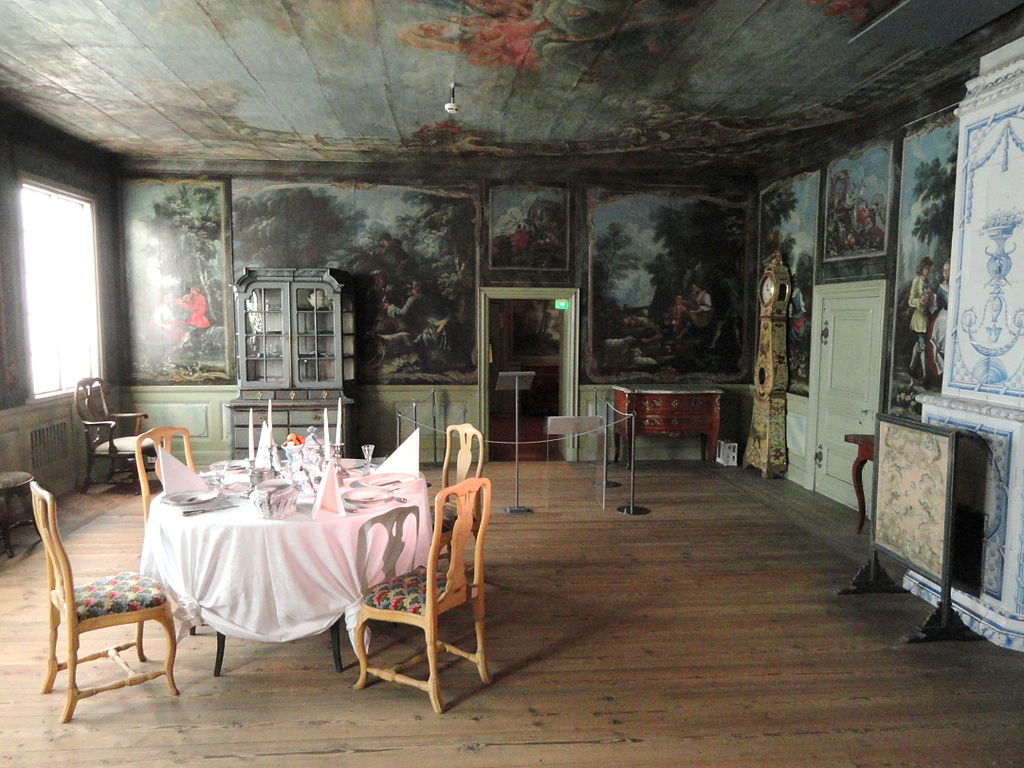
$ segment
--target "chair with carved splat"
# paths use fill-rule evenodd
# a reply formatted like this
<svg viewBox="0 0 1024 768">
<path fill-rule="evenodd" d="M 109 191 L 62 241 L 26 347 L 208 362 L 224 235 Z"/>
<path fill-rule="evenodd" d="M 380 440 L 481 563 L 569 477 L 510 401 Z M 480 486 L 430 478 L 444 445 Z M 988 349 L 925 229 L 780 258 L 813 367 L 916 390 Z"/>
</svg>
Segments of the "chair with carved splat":
<svg viewBox="0 0 1024 768">
<path fill-rule="evenodd" d="M 177 695 L 173 672 L 176 650 L 176 638 L 168 597 L 163 587 L 155 580 L 133 572 L 123 572 L 76 586 L 69 559 L 59 532 L 54 496 L 33 481 L 31 485 L 34 517 L 43 542 L 46 560 L 49 619 L 49 645 L 46 675 L 41 693 L 51 693 L 58 672 L 67 670 L 68 676 L 66 701 L 60 722 L 65 723 L 71 720 L 79 700 L 102 692 L 139 684 L 164 675 L 171 694 Z M 158 622 L 164 629 L 167 646 L 163 668 L 143 672 L 132 669 L 119 652 L 135 647 L 140 662 L 146 661 L 142 643 L 144 624 L 150 620 Z M 136 624 L 135 640 L 80 657 L 80 636 L 87 632 L 127 624 Z M 77 669 L 79 663 L 110 657 L 124 670 L 125 676 L 105 684 L 84 688 L 78 688 Z M 67 639 L 67 660 L 60 663 L 57 657 L 58 628 L 63 624 Z"/>
<path fill-rule="evenodd" d="M 484 439 L 481 431 L 469 423 L 450 425 L 446 428 L 446 446 L 441 473 L 441 486 L 446 487 L 458 483 L 470 477 L 481 478 L 484 465 Z M 442 536 L 443 546 L 447 547 L 451 537 L 450 527 L 454 519 L 454 507 L 450 505 L 446 508 Z M 476 534 L 478 527 L 478 511 L 474 516 L 473 534 Z"/>
<path fill-rule="evenodd" d="M 436 495 L 434 503 L 434 529 L 427 564 L 378 584 L 364 594 L 354 633 L 355 649 L 360 665 L 360 674 L 354 688 L 365 688 L 368 674 L 390 681 L 412 686 L 428 693 L 434 710 L 438 713 L 443 712 L 438 674 L 438 651 L 446 651 L 475 663 L 482 682 L 491 683 L 485 655 L 484 564 L 483 556 L 485 536 L 491 508 L 491 486 L 488 478 L 470 478 L 458 484 L 444 488 Z M 370 666 L 365 639 L 365 623 L 370 620 L 407 624 L 423 629 L 427 649 L 400 663 L 386 668 Z M 469 652 L 439 639 L 438 631 L 439 616 L 467 602 L 472 607 L 477 650 Z M 444 559 L 441 526 L 446 504 L 454 504 L 456 511 L 451 533 L 449 556 Z M 415 678 L 404 673 L 425 659 L 429 668 L 427 680 Z M 471 551 L 468 547 L 475 523 L 477 527 Z"/>
<path fill-rule="evenodd" d="M 192 453 L 190 431 L 183 427 L 162 426 L 153 428 L 136 436 L 135 443 L 134 458 L 142 499 L 144 526 L 147 522 L 152 496 L 148 473 L 147 457 L 150 451 L 158 456 L 157 448 L 173 453 L 172 449 L 176 438 L 180 438 L 187 467 L 195 473 L 196 468 Z M 154 467 L 158 480 L 164 482 L 159 460 L 156 460 Z"/>
<path fill-rule="evenodd" d="M 135 450 L 135 436 L 139 434 L 147 414 L 142 412 L 112 413 L 108 408 L 105 393 L 106 384 L 103 379 L 92 377 L 82 379 L 77 383 L 74 398 L 75 407 L 84 429 L 87 455 L 85 476 L 81 489 L 84 494 L 92 483 L 92 469 L 96 460 L 101 459 L 109 462 L 104 482 L 109 482 L 117 469 L 133 469 L 130 465 L 134 462 Z M 155 456 L 155 449 L 150 444 L 146 448 L 146 456 Z M 135 490 L 135 472 L 132 471 L 131 484 Z M 118 435 L 125 431 L 130 434 Z"/>
</svg>

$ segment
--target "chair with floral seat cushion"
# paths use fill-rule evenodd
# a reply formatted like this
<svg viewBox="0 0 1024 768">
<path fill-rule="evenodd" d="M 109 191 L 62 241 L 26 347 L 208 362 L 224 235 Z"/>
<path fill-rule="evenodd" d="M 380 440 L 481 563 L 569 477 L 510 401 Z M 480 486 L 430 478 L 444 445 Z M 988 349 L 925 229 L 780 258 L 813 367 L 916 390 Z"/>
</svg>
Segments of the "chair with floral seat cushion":
<svg viewBox="0 0 1024 768">
<path fill-rule="evenodd" d="M 175 438 L 179 438 L 182 445 L 182 450 L 188 469 L 195 473 L 196 468 L 192 452 L 190 431 L 183 427 L 162 426 L 153 428 L 135 436 L 134 459 L 143 506 L 143 524 L 147 524 L 152 495 L 149 481 L 147 460 L 149 456 L 158 456 L 158 447 L 172 454 Z M 163 482 L 163 475 L 160 462 L 156 461 L 154 467 L 157 479 Z"/>
<path fill-rule="evenodd" d="M 92 377 L 83 379 L 77 383 L 74 398 L 75 407 L 84 429 L 87 456 L 85 476 L 81 489 L 84 494 L 92 483 L 92 470 L 96 459 L 102 459 L 109 462 L 104 482 L 110 482 L 115 472 L 120 469 L 128 469 L 134 460 L 135 450 L 135 436 L 141 431 L 143 422 L 148 416 L 143 412 L 111 413 L 107 405 L 105 391 L 106 384 L 103 379 Z M 146 456 L 155 456 L 155 449 L 151 446 L 146 446 Z M 130 483 L 135 490 L 135 477 L 134 472 Z M 128 435 L 119 435 L 118 431 L 128 431 Z M 119 428 L 121 422 L 128 426 Z"/>
<path fill-rule="evenodd" d="M 482 477 L 484 462 L 484 441 L 482 433 L 470 423 L 456 424 L 446 427 L 446 446 L 441 473 L 441 486 L 446 487 L 458 483 L 470 477 Z M 446 512 L 442 528 L 445 534 L 443 545 L 447 546 L 454 517 L 454 507 L 449 504 L 446 508 Z M 474 517 L 474 535 L 478 527 L 478 513 Z"/>
<path fill-rule="evenodd" d="M 442 650 L 474 662 L 483 683 L 491 682 L 486 662 L 484 624 L 484 540 L 491 507 L 491 484 L 487 478 L 470 478 L 439 491 L 434 500 L 434 526 L 427 565 L 384 581 L 369 589 L 363 597 L 354 633 L 355 650 L 360 664 L 360 674 L 354 688 L 365 688 L 368 674 L 387 680 L 413 686 L 428 693 L 434 710 L 438 713 L 443 712 L 438 674 L 438 652 Z M 369 667 L 364 625 L 370 620 L 407 624 L 423 629 L 426 643 L 426 650 L 390 668 Z M 468 652 L 438 638 L 438 620 L 441 615 L 465 603 L 472 606 L 475 628 L 476 652 Z M 454 502 L 456 513 L 451 531 L 450 554 L 443 559 L 442 527 L 445 505 Z M 405 671 L 425 660 L 428 665 L 428 678 L 424 680 L 405 675 Z M 479 512 L 478 529 L 473 541 L 471 562 L 467 562 L 466 555 L 477 508 Z"/>
<path fill-rule="evenodd" d="M 69 674 L 66 701 L 60 722 L 65 723 L 71 720 L 79 700 L 102 692 L 139 684 L 164 675 L 171 694 L 179 694 L 172 675 L 176 651 L 176 640 L 170 605 L 165 589 L 155 580 L 133 572 L 123 572 L 75 586 L 71 566 L 57 524 L 54 496 L 33 481 L 31 487 L 34 517 L 43 542 L 45 552 L 49 609 L 49 646 L 46 675 L 41 693 L 51 693 L 58 672 L 66 670 Z M 147 661 L 143 649 L 143 632 L 145 621 L 154 620 L 164 628 L 167 646 L 164 663 L 160 669 L 137 673 L 121 656 L 119 652 L 135 647 L 140 662 Z M 79 655 L 81 635 L 89 631 L 126 624 L 136 624 L 136 640 L 83 656 Z M 79 664 L 108 656 L 126 673 L 123 677 L 105 684 L 84 688 L 78 688 L 77 669 Z M 57 639 L 60 625 L 64 624 L 68 647 L 66 662 L 57 659 Z"/>
</svg>

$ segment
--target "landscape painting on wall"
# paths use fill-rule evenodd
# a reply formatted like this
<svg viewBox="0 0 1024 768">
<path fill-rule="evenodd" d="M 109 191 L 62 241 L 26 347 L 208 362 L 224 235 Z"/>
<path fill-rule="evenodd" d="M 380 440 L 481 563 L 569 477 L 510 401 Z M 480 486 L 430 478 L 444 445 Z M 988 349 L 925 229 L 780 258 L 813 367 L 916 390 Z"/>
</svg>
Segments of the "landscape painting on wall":
<svg viewBox="0 0 1024 768">
<path fill-rule="evenodd" d="M 814 269 L 817 250 L 819 182 L 820 174 L 816 171 L 793 176 L 776 182 L 762 192 L 760 198 L 760 268 L 763 268 L 771 254 L 778 250 L 790 271 L 792 287 L 787 328 L 787 352 L 789 377 L 788 391 L 794 394 L 808 395 L 811 341 L 810 336 L 813 299 Z"/>
<path fill-rule="evenodd" d="M 231 292 L 227 284 L 225 183 L 217 181 L 135 179 L 126 181 L 122 187 L 123 225 L 125 242 L 130 351 L 129 382 L 136 385 L 193 384 L 222 384 L 235 382 L 231 314 Z"/>
<path fill-rule="evenodd" d="M 825 209 L 825 234 L 818 282 L 866 279 L 884 277 L 889 228 L 888 222 L 892 181 L 892 148 L 890 142 L 874 142 L 830 163 L 827 170 Z"/>
<path fill-rule="evenodd" d="M 355 281 L 357 317 L 357 380 L 367 384 L 475 383 L 475 283 L 479 210 L 472 190 L 456 189 L 422 189 L 403 186 L 331 183 L 283 183 L 266 180 L 241 180 L 233 188 L 234 273 L 248 267 L 335 267 L 350 271 Z"/>
<path fill-rule="evenodd" d="M 489 198 L 489 237 L 490 241 L 489 264 L 491 270 L 548 270 L 568 270 L 568 194 L 566 189 L 526 185 L 492 187 Z"/>
<path fill-rule="evenodd" d="M 621 194 L 594 188 L 586 195 L 590 222 L 590 286 L 588 351 L 585 360 L 585 374 L 594 383 L 651 382 L 676 382 L 690 379 L 737 380 L 744 372 L 744 322 L 743 287 L 746 207 L 742 204 L 659 191 Z"/>
<path fill-rule="evenodd" d="M 953 230 L 958 124 L 952 110 L 929 118 L 909 128 L 904 140 L 899 209 L 899 233 L 894 290 L 894 303 L 890 365 L 888 411 L 895 414 L 921 416 L 921 406 L 916 400 L 917 394 L 940 391 L 944 367 L 949 293 L 950 257 Z"/>
</svg>

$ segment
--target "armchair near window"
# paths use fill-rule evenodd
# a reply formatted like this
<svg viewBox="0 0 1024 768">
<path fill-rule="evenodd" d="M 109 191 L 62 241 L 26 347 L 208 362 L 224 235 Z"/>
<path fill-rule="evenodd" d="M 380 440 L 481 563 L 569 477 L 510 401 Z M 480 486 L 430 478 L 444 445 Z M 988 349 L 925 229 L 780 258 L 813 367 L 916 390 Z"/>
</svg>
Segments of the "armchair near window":
<svg viewBox="0 0 1024 768">
<path fill-rule="evenodd" d="M 87 454 L 86 472 L 81 491 L 85 492 L 91 486 L 93 465 L 98 458 L 110 462 L 104 482 L 109 482 L 117 469 L 133 470 L 135 451 L 135 436 L 141 432 L 143 422 L 148 415 L 140 412 L 124 413 L 109 412 L 104 391 L 106 384 L 102 379 L 93 377 L 80 380 L 77 384 L 74 398 L 76 410 L 84 428 Z M 155 448 L 151 442 L 143 451 L 148 456 L 155 456 Z M 137 480 L 135 472 L 131 471 L 131 481 L 134 487 Z"/>
</svg>

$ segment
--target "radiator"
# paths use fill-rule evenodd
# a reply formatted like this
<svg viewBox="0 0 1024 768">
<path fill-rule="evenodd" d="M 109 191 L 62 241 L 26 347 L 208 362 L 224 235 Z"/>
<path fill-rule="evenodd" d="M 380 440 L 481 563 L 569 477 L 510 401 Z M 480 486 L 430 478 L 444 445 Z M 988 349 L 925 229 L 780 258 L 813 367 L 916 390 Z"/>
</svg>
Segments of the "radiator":
<svg viewBox="0 0 1024 768">
<path fill-rule="evenodd" d="M 36 473 L 60 461 L 67 459 L 69 455 L 69 426 L 67 421 L 59 421 L 33 428 L 30 432 L 30 455 L 32 471 Z"/>
</svg>

